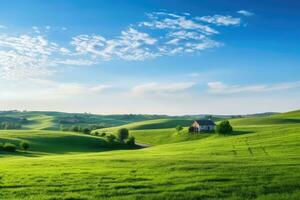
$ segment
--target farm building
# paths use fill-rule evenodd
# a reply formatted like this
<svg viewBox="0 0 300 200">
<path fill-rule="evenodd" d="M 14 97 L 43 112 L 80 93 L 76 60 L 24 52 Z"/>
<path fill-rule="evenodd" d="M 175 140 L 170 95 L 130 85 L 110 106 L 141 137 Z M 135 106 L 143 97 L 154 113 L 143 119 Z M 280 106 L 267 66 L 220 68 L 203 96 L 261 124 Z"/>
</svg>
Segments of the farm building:
<svg viewBox="0 0 300 200">
<path fill-rule="evenodd" d="M 211 120 L 207 120 L 203 119 L 204 120 L 197 120 L 193 122 L 191 126 L 195 132 L 207 131 L 211 131 L 215 130 L 215 128 L 216 124 Z"/>
</svg>

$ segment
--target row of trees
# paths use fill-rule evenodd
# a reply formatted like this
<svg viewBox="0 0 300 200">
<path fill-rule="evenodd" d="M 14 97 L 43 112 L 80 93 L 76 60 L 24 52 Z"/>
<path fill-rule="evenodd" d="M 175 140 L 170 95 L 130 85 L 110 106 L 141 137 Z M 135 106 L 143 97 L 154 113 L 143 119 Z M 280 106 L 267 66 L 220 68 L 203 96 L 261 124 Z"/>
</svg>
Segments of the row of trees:
<svg viewBox="0 0 300 200">
<path fill-rule="evenodd" d="M 96 131 L 92 133 L 94 135 L 106 138 L 107 142 L 111 143 L 115 143 L 126 144 L 132 146 L 136 145 L 135 144 L 135 137 L 130 135 L 129 132 L 129 130 L 125 128 L 120 128 L 122 129 L 119 129 L 116 135 L 112 134 L 107 134 L 104 132 L 100 133 Z"/>
<path fill-rule="evenodd" d="M 65 131 L 69 131 L 81 133 L 85 134 L 89 134 L 105 138 L 107 142 L 112 143 L 118 143 L 130 145 L 134 146 L 135 144 L 135 139 L 133 136 L 129 135 L 129 130 L 125 128 L 123 128 L 119 129 L 116 135 L 112 134 L 108 134 L 105 132 L 103 132 L 93 131 L 99 129 L 99 127 L 97 126 L 91 126 L 90 128 L 77 126 L 69 126 L 71 127 L 66 127 L 61 130 Z"/>
<path fill-rule="evenodd" d="M 6 142 L 7 143 L 0 143 L 0 151 L 13 152 L 15 152 L 17 150 L 17 146 L 14 144 Z M 22 150 L 27 151 L 30 147 L 30 143 L 26 141 L 21 141 L 19 144 L 19 149 Z"/>
<path fill-rule="evenodd" d="M 65 127 L 61 127 L 61 130 L 64 131 L 78 132 L 79 133 L 89 134 L 94 130 L 96 130 L 104 127 L 96 125 L 95 125 L 93 125 L 89 127 L 73 126 Z"/>
<path fill-rule="evenodd" d="M 0 125 L 0 129 L 8 130 L 11 129 L 21 129 L 22 127 L 21 123 L 11 122 L 1 122 Z"/>
</svg>

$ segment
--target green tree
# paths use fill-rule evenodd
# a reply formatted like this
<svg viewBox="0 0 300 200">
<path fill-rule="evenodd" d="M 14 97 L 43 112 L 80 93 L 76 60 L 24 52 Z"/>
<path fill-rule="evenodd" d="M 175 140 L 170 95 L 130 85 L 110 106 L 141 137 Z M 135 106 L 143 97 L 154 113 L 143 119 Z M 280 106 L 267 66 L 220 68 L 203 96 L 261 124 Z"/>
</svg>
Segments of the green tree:
<svg viewBox="0 0 300 200">
<path fill-rule="evenodd" d="M 20 144 L 20 149 L 25 150 L 23 151 L 27 151 L 30 147 L 30 146 L 29 142 L 25 141 L 21 141 Z"/>
<path fill-rule="evenodd" d="M 231 126 L 229 121 L 225 120 L 226 121 L 223 121 L 218 125 L 216 131 L 218 132 L 216 133 L 223 134 L 230 134 L 233 130 L 232 126 Z"/>
<path fill-rule="evenodd" d="M 126 142 L 126 144 L 131 145 L 129 146 L 134 146 L 135 144 L 135 137 L 133 136 L 129 136 Z"/>
<path fill-rule="evenodd" d="M 183 130 L 183 127 L 179 125 L 177 125 L 176 128 L 175 128 L 178 133 Z"/>
<path fill-rule="evenodd" d="M 128 138 L 129 134 L 129 130 L 126 128 L 122 128 L 118 130 L 118 132 L 117 136 L 120 142 L 124 143 L 124 139 L 125 140 Z"/>
<path fill-rule="evenodd" d="M 90 134 L 91 130 L 88 128 L 84 128 L 83 131 L 84 134 Z"/>
<path fill-rule="evenodd" d="M 116 137 L 115 135 L 111 134 L 110 134 L 106 136 L 107 140 L 109 143 L 113 143 L 115 141 Z"/>
</svg>

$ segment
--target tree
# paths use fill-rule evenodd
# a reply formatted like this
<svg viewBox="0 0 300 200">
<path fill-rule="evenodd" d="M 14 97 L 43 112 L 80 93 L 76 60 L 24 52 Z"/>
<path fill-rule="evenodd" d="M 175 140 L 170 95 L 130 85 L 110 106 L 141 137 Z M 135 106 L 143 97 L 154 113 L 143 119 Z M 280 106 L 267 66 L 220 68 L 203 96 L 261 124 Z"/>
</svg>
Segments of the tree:
<svg viewBox="0 0 300 200">
<path fill-rule="evenodd" d="M 179 125 L 175 127 L 177 128 L 174 129 L 176 129 L 178 133 L 183 130 L 183 127 Z"/>
<path fill-rule="evenodd" d="M 216 131 L 218 132 L 216 133 L 223 134 L 230 134 L 233 130 L 232 126 L 231 126 L 229 121 L 225 120 L 226 121 L 223 121 L 218 125 Z"/>
<path fill-rule="evenodd" d="M 128 138 L 129 134 L 129 130 L 126 128 L 122 128 L 118 130 L 118 132 L 117 136 L 120 142 L 124 143 L 124 140 Z"/>
<path fill-rule="evenodd" d="M 133 146 L 135 145 L 135 138 L 133 136 L 129 136 L 126 142 L 126 144 Z"/>
<path fill-rule="evenodd" d="M 20 149 L 25 150 L 23 151 L 27 151 L 30 147 L 30 146 L 29 142 L 25 141 L 21 141 L 20 144 Z"/>
<path fill-rule="evenodd" d="M 194 133 L 195 132 L 195 128 L 191 126 L 191 128 L 190 126 L 188 130 L 189 132 L 190 133 Z"/>
<path fill-rule="evenodd" d="M 110 134 L 106 136 L 108 142 L 110 143 L 114 142 L 116 138 L 115 136 L 116 135 Z"/>
<path fill-rule="evenodd" d="M 84 128 L 83 131 L 84 134 L 90 134 L 91 130 L 88 128 Z"/>
</svg>

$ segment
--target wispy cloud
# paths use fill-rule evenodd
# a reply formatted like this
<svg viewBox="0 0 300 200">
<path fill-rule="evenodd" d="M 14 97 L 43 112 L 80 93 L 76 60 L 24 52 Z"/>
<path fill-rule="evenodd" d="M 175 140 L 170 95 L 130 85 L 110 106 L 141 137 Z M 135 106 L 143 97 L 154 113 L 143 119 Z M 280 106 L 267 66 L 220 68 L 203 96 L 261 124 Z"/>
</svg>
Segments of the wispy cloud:
<svg viewBox="0 0 300 200">
<path fill-rule="evenodd" d="M 0 25 L 0 29 L 3 29 L 8 28 L 6 26 L 2 25 Z"/>
<path fill-rule="evenodd" d="M 182 14 L 178 14 L 162 12 L 147 13 L 147 20 L 133 24 L 126 30 L 121 32 L 120 36 L 113 39 L 104 38 L 102 35 L 81 35 L 74 37 L 71 43 L 79 54 L 89 54 L 97 58 L 108 60 L 115 58 L 126 60 L 143 60 L 163 56 L 170 56 L 186 53 L 194 53 L 209 49 L 216 48 L 222 46 L 222 42 L 216 41 L 211 37 L 221 32 L 210 26 L 211 24 L 224 25 L 224 26 L 237 25 L 240 23 L 240 18 L 236 18 L 229 16 L 218 15 L 201 17 Z"/>
<path fill-rule="evenodd" d="M 94 65 L 98 63 L 99 62 L 91 60 L 79 59 L 68 59 L 64 60 L 56 60 L 52 62 L 54 65 L 58 65 L 60 64 L 64 65 L 79 66 L 85 66 Z"/>
<path fill-rule="evenodd" d="M 221 82 L 209 82 L 208 85 L 208 92 L 216 94 L 226 94 L 245 93 L 257 93 L 273 91 L 285 90 L 297 88 L 300 88 L 300 81 L 295 81 L 297 82 L 290 82 L 274 84 L 251 85 L 243 85 L 245 86 L 239 85 L 228 85 Z"/>
<path fill-rule="evenodd" d="M 245 16 L 251 16 L 255 14 L 249 11 L 244 10 L 240 10 L 238 11 L 237 12 L 237 13 Z"/>
<path fill-rule="evenodd" d="M 191 82 L 171 83 L 160 83 L 152 82 L 154 83 L 150 83 L 139 85 L 138 85 L 132 88 L 132 92 L 133 94 L 138 96 L 149 95 L 162 95 L 162 96 L 184 92 L 189 89 L 195 85 L 196 84 Z"/>
<path fill-rule="evenodd" d="M 99 35 L 90 36 L 88 35 L 81 35 L 74 37 L 71 43 L 79 54 L 90 54 L 95 57 L 100 57 L 101 59 L 110 60 L 113 58 L 120 58 L 126 60 L 143 60 L 150 57 L 155 57 L 155 53 L 151 52 L 150 46 L 156 44 L 156 39 L 152 38 L 146 33 L 140 32 L 133 28 L 129 28 L 128 30 L 121 32 L 121 36 L 115 39 L 106 39 Z"/>
<path fill-rule="evenodd" d="M 189 73 L 188 76 L 191 77 L 196 77 L 200 76 L 200 74 L 195 72 L 191 73 Z"/>
<path fill-rule="evenodd" d="M 145 21 L 131 24 L 118 35 L 114 37 L 106 38 L 99 34 L 83 34 L 75 36 L 69 41 L 69 45 L 63 46 L 58 43 L 47 38 L 47 33 L 53 29 L 49 26 L 38 27 L 36 26 L 31 27 L 31 34 L 21 34 L 17 35 L 3 34 L 0 35 L 0 78 L 11 79 L 33 78 L 50 75 L 57 71 L 56 68 L 60 65 L 80 66 L 87 65 L 94 65 L 100 62 L 115 59 L 134 61 L 142 61 L 148 59 L 164 56 L 172 56 L 180 54 L 188 54 L 195 53 L 210 49 L 217 48 L 224 44 L 220 41 L 216 41 L 213 37 L 221 32 L 212 25 L 225 25 L 223 26 L 238 25 L 241 19 L 230 16 L 217 15 L 209 16 L 195 16 L 184 14 L 178 14 L 162 12 L 147 13 Z M 63 26 L 62 30 L 67 30 Z"/>
<path fill-rule="evenodd" d="M 215 15 L 213 16 L 205 16 L 198 18 L 197 19 L 201 21 L 209 23 L 219 25 L 217 26 L 222 26 L 239 25 L 241 23 L 241 19 L 239 18 L 234 17 L 227 15 L 226 16 L 222 15 Z"/>
<path fill-rule="evenodd" d="M 102 84 L 85 84 L 74 82 L 66 83 L 47 80 L 41 79 L 29 79 L 25 82 L 14 82 L 7 81 L 4 88 L 1 84 L 0 89 L 0 99 L 20 99 L 18 100 L 31 99 L 39 100 L 42 99 L 62 99 L 78 97 L 90 95 L 93 96 L 102 94 L 113 86 Z"/>
<path fill-rule="evenodd" d="M 47 66 L 49 62 L 49 58 L 52 54 L 58 50 L 58 46 L 56 43 L 52 43 L 42 36 L 32 36 L 28 35 L 14 36 L 9 36 L 4 34 L 0 36 L 0 77 L 8 79 L 16 79 L 24 77 L 30 77 L 43 75 L 50 74 L 51 70 Z"/>
</svg>

